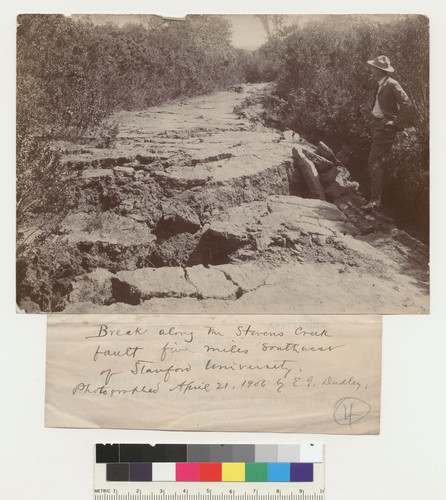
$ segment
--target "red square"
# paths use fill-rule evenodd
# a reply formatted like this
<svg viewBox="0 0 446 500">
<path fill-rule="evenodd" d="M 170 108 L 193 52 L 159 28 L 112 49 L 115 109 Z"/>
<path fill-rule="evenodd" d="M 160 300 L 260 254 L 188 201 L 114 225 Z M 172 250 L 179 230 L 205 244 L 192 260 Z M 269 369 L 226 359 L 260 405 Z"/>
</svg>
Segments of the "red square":
<svg viewBox="0 0 446 500">
<path fill-rule="evenodd" d="M 222 482 L 222 463 L 199 463 L 199 481 L 217 481 Z"/>
</svg>

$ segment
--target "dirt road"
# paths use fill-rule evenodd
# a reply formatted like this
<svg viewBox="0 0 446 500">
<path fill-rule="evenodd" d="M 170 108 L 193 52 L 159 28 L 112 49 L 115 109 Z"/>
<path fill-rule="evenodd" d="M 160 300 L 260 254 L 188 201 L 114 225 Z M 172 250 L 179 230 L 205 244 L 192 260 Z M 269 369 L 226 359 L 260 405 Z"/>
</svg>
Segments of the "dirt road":
<svg viewBox="0 0 446 500">
<path fill-rule="evenodd" d="M 326 201 L 305 198 L 305 182 L 292 160 L 292 147 L 314 152 L 316 147 L 290 134 L 283 134 L 262 125 L 262 109 L 257 97 L 270 89 L 263 84 L 245 86 L 232 90 L 175 102 L 138 112 L 120 112 L 113 117 L 120 129 L 116 146 L 107 149 L 65 144 L 65 162 L 78 171 L 78 205 L 59 226 L 53 238 L 42 247 L 41 252 L 63 258 L 67 268 L 54 309 L 68 312 L 281 313 L 422 313 L 429 311 L 428 252 L 426 247 L 395 227 L 394 222 L 378 214 L 366 215 L 352 204 L 337 206 Z M 53 290 L 58 278 L 44 276 Z M 28 301 L 42 304 L 33 295 Z"/>
</svg>

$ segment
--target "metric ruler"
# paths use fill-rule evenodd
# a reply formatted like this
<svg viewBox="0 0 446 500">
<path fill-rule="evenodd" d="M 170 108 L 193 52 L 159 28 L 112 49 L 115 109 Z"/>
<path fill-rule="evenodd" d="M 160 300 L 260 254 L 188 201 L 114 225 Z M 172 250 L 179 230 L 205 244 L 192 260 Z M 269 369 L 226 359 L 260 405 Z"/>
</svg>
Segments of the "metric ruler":
<svg viewBox="0 0 446 500">
<path fill-rule="evenodd" d="M 199 483 L 185 486 L 174 483 L 167 487 L 154 489 L 154 485 L 124 486 L 119 486 L 106 489 L 95 488 L 94 500 L 325 500 L 325 489 L 313 485 L 297 486 L 283 485 L 271 487 L 271 485 L 265 484 L 258 485 L 254 484 L 227 484 L 223 490 L 210 483 Z"/>
<path fill-rule="evenodd" d="M 324 451 L 322 445 L 308 444 L 292 445 L 174 445 L 113 444 L 115 445 L 96 445 L 96 456 L 94 490 L 94 500 L 325 500 L 324 469 Z"/>
</svg>

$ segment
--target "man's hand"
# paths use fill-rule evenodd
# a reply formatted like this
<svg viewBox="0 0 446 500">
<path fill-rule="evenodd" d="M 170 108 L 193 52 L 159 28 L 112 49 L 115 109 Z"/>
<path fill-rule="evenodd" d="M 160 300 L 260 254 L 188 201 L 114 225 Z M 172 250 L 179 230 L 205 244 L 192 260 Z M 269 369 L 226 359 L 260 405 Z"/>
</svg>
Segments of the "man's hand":
<svg viewBox="0 0 446 500">
<path fill-rule="evenodd" d="M 387 128 L 391 129 L 395 129 L 399 130 L 399 128 L 395 125 L 393 120 L 391 120 L 386 123 L 385 123 L 384 127 Z"/>
</svg>

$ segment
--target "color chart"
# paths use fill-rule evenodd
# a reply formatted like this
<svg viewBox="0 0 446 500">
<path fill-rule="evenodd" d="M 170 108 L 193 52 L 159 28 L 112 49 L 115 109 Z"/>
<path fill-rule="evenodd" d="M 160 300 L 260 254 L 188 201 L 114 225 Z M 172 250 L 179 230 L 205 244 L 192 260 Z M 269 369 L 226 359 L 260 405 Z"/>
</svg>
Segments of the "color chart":
<svg viewBox="0 0 446 500">
<path fill-rule="evenodd" d="M 95 500 L 108 500 L 114 498 L 125 500 L 167 500 L 171 498 L 178 500 L 259 500 L 258 494 L 267 495 L 261 500 L 280 500 L 283 494 L 291 495 L 288 500 L 322 500 L 324 496 L 324 479 L 323 446 L 319 444 L 304 444 L 269 445 L 239 444 L 158 444 L 153 446 L 148 444 L 96 444 L 95 493 Z"/>
</svg>

